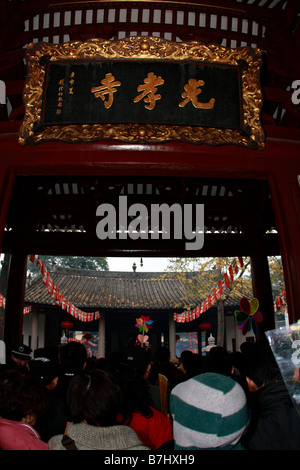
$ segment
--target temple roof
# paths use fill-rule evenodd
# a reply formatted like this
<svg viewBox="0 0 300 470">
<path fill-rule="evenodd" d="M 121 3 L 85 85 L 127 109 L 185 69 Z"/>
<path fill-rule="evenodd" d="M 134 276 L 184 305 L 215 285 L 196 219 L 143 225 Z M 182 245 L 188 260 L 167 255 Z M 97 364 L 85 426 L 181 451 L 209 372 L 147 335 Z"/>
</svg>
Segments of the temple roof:
<svg viewBox="0 0 300 470">
<path fill-rule="evenodd" d="M 78 270 L 61 268 L 57 267 L 49 273 L 55 285 L 75 306 L 83 308 L 112 309 L 173 309 L 180 312 L 188 305 L 195 308 L 203 299 L 192 295 L 187 295 L 187 289 L 185 281 L 171 274 L 152 272 L 141 273 L 137 272 L 125 272 Z M 49 293 L 40 274 L 26 288 L 25 303 L 54 306 L 55 302 Z M 225 301 L 225 306 L 236 306 L 239 301 L 238 295 L 232 295 Z M 193 273 L 187 273 L 187 277 L 191 277 Z"/>
</svg>

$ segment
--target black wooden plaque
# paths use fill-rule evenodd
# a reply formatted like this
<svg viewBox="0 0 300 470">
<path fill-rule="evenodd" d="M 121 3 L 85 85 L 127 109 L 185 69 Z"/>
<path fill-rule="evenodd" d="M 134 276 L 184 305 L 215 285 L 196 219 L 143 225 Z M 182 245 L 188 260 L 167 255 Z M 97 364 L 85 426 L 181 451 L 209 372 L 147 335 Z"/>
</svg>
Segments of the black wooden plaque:
<svg viewBox="0 0 300 470">
<path fill-rule="evenodd" d="M 70 61 L 47 62 L 40 127 L 58 125 L 110 123 L 147 123 L 212 127 L 238 129 L 243 129 L 243 114 L 241 84 L 241 66 L 203 64 L 147 61 Z M 190 80 L 197 80 L 199 85 L 192 90 L 199 92 L 196 96 L 186 92 L 186 98 L 181 97 Z M 111 92 L 101 81 L 110 78 Z M 144 83 L 150 73 L 150 84 L 147 91 Z M 96 96 L 96 89 L 102 96 Z M 150 90 L 152 77 L 152 95 Z"/>
</svg>

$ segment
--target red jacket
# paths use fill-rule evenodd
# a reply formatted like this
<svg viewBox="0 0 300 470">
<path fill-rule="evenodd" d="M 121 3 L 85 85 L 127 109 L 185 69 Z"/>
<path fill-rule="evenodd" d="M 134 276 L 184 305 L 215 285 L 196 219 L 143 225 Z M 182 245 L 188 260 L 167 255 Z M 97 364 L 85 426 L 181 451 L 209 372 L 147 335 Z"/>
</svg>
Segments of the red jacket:
<svg viewBox="0 0 300 470">
<path fill-rule="evenodd" d="M 45 442 L 41 441 L 40 437 L 33 427 L 25 423 L 4 419 L 0 419 L 0 448 L 3 450 L 48 450 L 48 446 Z"/>
<path fill-rule="evenodd" d="M 151 407 L 153 414 L 153 416 L 149 418 L 145 417 L 139 412 L 132 412 L 132 419 L 129 425 L 137 434 L 139 438 L 145 446 L 149 447 L 152 450 L 158 449 L 162 445 L 168 441 L 173 440 L 173 431 L 172 426 L 168 418 L 160 411 L 156 409 Z"/>
</svg>

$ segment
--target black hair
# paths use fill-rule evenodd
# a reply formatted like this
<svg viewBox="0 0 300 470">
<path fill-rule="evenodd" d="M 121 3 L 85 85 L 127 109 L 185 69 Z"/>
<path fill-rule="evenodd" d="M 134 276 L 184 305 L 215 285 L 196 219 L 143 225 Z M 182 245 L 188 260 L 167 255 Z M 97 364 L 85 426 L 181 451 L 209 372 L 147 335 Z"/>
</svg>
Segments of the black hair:
<svg viewBox="0 0 300 470">
<path fill-rule="evenodd" d="M 64 372 L 75 373 L 79 373 L 83 369 L 84 365 L 87 361 L 87 353 L 86 349 L 83 344 L 76 342 L 70 342 L 61 347 L 60 354 L 62 368 Z"/>
<path fill-rule="evenodd" d="M 108 372 L 100 369 L 96 369 L 86 372 L 84 371 L 74 377 L 70 382 L 67 393 L 67 404 L 71 419 L 74 423 L 78 423 L 84 421 L 91 425 L 97 425 L 105 427 L 112 426 L 117 424 L 117 418 L 121 401 L 121 390 L 115 378 Z"/>
<path fill-rule="evenodd" d="M 260 341 L 255 344 L 255 347 L 250 348 L 252 349 L 245 354 L 245 375 L 255 383 L 258 388 L 262 387 L 264 385 L 283 381 L 281 373 L 277 363 L 270 347 L 266 341 Z"/>
<path fill-rule="evenodd" d="M 17 370 L 8 370 L 0 374 L 0 416 L 5 419 L 16 421 L 20 421 L 28 415 L 34 416 L 36 418 L 42 414 L 44 410 L 44 401 L 43 388 L 41 382 L 38 378 L 31 376 L 30 374 L 21 372 Z"/>
<path fill-rule="evenodd" d="M 123 422 L 129 425 L 131 421 L 134 412 L 141 413 L 144 417 L 149 418 L 153 416 L 153 412 L 151 407 L 153 406 L 152 398 L 151 398 L 149 385 L 147 381 L 143 378 L 137 375 L 134 377 L 132 377 L 125 381 L 121 384 L 123 398 L 121 406 L 121 413 L 123 418 Z"/>
<path fill-rule="evenodd" d="M 206 366 L 205 362 L 203 358 L 200 354 L 194 353 L 191 354 L 186 356 L 183 361 L 183 365 L 185 369 L 186 373 L 188 377 L 192 377 L 200 374 L 206 371 Z"/>
<path fill-rule="evenodd" d="M 232 364 L 230 356 L 228 352 L 225 348 L 218 346 L 214 346 L 209 352 L 206 359 L 206 366 L 208 372 L 213 372 L 228 376 L 230 376 L 232 371 Z"/>
<path fill-rule="evenodd" d="M 163 346 L 160 346 L 156 351 L 156 360 L 160 362 L 168 362 L 170 359 L 170 351 L 167 347 Z"/>
</svg>

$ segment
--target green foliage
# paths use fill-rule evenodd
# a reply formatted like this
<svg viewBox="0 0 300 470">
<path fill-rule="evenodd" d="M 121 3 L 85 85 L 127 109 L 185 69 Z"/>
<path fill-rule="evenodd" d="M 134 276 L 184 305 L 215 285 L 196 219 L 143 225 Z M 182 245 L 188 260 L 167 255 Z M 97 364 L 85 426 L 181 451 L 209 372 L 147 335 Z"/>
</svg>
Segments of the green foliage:
<svg viewBox="0 0 300 470">
<path fill-rule="evenodd" d="M 100 257 L 96 257 L 92 258 L 88 257 L 58 256 L 39 256 L 44 262 L 47 268 L 50 269 L 53 265 L 65 268 L 78 269 L 87 270 L 108 271 L 109 269 L 108 263 L 106 258 Z M 33 276 L 39 273 L 38 269 L 29 260 L 28 265 L 28 270 Z"/>
<path fill-rule="evenodd" d="M 276 256 L 272 256 L 268 258 L 270 274 L 271 282 L 273 286 L 275 286 L 280 289 L 285 289 L 285 285 L 283 269 L 281 257 Z"/>
<path fill-rule="evenodd" d="M 185 287 L 186 298 L 193 297 L 204 299 L 210 294 L 212 289 L 218 284 L 234 259 L 233 257 L 223 258 L 215 258 L 174 258 L 169 260 L 167 272 L 176 278 L 181 280 Z M 245 267 L 235 278 L 234 282 L 230 285 L 228 289 L 224 289 L 222 300 L 226 300 L 229 295 L 233 295 L 237 298 L 241 298 L 252 293 L 252 284 L 250 266 L 250 258 L 244 258 Z M 274 292 L 285 289 L 284 275 L 281 257 L 272 256 L 268 258 L 270 275 L 272 287 Z M 186 308 L 187 310 L 196 306 L 187 303 Z"/>
<path fill-rule="evenodd" d="M 169 260 L 169 265 L 167 269 L 168 273 L 172 273 L 173 277 L 181 280 L 185 290 L 186 300 L 190 297 L 204 299 L 207 297 L 223 278 L 224 274 L 228 269 L 232 262 L 235 258 L 231 257 L 225 258 L 215 257 L 213 258 L 175 258 Z M 241 273 L 235 276 L 235 281 L 228 288 L 223 290 L 222 300 L 224 301 L 228 296 L 233 294 L 237 297 L 242 297 L 252 292 L 252 283 L 250 277 L 245 274 L 246 268 Z M 187 303 L 186 308 L 189 309 L 195 306 Z M 248 258 L 245 262 L 246 267 L 249 265 Z"/>
</svg>

